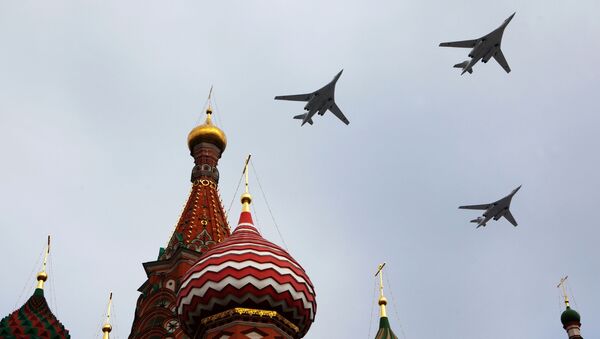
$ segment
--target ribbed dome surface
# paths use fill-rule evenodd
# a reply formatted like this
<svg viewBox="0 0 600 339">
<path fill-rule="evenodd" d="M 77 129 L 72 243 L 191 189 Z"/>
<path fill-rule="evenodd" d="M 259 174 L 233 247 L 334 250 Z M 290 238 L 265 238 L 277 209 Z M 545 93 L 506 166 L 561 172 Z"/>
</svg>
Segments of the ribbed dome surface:
<svg viewBox="0 0 600 339">
<path fill-rule="evenodd" d="M 237 307 L 252 308 L 277 312 L 299 328 L 301 337 L 306 333 L 314 320 L 316 309 L 315 293 L 312 283 L 301 266 L 283 249 L 264 239 L 253 225 L 251 214 L 247 212 L 242 212 L 238 226 L 229 238 L 206 253 L 198 263 L 189 270 L 178 293 L 177 310 L 182 325 L 189 335 L 203 332 L 201 320 L 212 315 Z"/>
<path fill-rule="evenodd" d="M 36 289 L 34 293 L 22 307 L 4 318 L 0 322 L 0 338 L 7 339 L 31 339 L 44 338 L 57 339 L 70 338 L 69 333 L 51 311 L 48 306 L 42 289 Z"/>
</svg>

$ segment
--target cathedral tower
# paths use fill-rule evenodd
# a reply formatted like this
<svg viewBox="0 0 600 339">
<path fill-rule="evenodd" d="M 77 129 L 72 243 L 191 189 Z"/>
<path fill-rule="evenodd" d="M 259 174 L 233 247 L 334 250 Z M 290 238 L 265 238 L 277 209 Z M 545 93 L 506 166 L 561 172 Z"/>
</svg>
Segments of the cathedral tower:
<svg viewBox="0 0 600 339">
<path fill-rule="evenodd" d="M 157 260 L 143 264 L 148 280 L 138 289 L 141 294 L 138 300 L 131 331 L 129 338 L 158 338 L 186 338 L 180 327 L 175 308 L 176 293 L 180 287 L 184 275 L 208 249 L 229 237 L 230 233 L 224 210 L 218 190 L 219 174 L 217 167 L 220 158 L 227 144 L 225 133 L 212 123 L 212 110 L 209 104 L 204 123 L 194 128 L 188 135 L 188 146 L 194 161 L 191 177 L 192 186 L 189 197 L 180 218 L 166 247 L 160 249 Z"/>
</svg>

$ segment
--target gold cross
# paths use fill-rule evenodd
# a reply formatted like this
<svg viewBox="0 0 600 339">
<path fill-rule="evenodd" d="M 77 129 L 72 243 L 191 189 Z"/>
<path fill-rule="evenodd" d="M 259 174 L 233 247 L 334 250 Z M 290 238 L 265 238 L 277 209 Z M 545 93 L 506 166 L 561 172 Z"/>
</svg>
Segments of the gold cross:
<svg viewBox="0 0 600 339">
<path fill-rule="evenodd" d="M 557 286 L 557 288 L 561 288 L 561 289 L 563 293 L 564 301 L 566 306 L 569 307 L 569 302 L 566 289 L 566 281 L 568 278 L 568 276 L 566 276 L 562 278 Z"/>
</svg>

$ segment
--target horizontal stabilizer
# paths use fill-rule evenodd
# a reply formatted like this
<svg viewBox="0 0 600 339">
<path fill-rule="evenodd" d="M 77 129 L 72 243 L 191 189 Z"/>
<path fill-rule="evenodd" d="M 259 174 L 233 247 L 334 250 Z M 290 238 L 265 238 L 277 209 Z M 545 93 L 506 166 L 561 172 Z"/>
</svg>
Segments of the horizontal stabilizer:
<svg viewBox="0 0 600 339">
<path fill-rule="evenodd" d="M 456 64 L 452 67 L 457 68 L 463 68 L 467 66 L 468 62 L 469 61 L 464 61 L 464 62 L 457 64 Z"/>
<path fill-rule="evenodd" d="M 307 115 L 308 114 L 299 114 L 301 115 L 297 115 L 292 118 L 302 120 L 304 121 L 304 120 Z M 313 123 L 312 119 L 309 119 L 305 122 L 307 122 L 311 125 L 313 125 Z"/>
<path fill-rule="evenodd" d="M 460 68 L 463 69 L 463 75 L 465 71 L 466 72 L 469 72 L 469 74 L 472 74 L 473 72 L 472 68 L 465 69 L 465 67 L 467 67 L 469 63 L 468 61 L 464 61 L 464 62 L 457 64 L 452 67 L 456 68 Z"/>
</svg>

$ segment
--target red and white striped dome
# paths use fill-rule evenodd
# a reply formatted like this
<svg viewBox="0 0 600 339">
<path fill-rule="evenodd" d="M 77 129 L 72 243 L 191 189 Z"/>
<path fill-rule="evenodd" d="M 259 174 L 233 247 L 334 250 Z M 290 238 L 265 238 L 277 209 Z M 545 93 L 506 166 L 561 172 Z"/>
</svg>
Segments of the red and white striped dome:
<svg viewBox="0 0 600 339">
<path fill-rule="evenodd" d="M 254 226 L 250 212 L 242 212 L 237 228 L 228 239 L 209 250 L 186 274 L 178 293 L 177 310 L 182 325 L 188 334 L 202 332 L 201 320 L 212 315 L 237 307 L 252 308 L 277 312 L 299 328 L 300 338 L 306 333 L 314 320 L 316 309 L 315 293 L 312 283 L 303 268 L 282 248 L 264 239 Z"/>
</svg>

